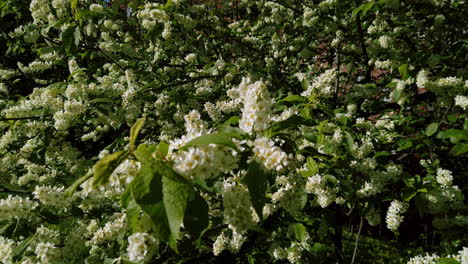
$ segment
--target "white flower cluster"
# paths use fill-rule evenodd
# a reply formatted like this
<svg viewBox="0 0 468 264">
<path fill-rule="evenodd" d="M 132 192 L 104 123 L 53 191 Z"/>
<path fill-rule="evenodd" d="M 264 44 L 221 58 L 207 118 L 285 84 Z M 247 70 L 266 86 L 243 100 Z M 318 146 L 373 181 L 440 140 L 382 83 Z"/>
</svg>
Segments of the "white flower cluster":
<svg viewBox="0 0 468 264">
<path fill-rule="evenodd" d="M 308 178 L 305 189 L 307 193 L 316 195 L 316 201 L 320 207 L 325 208 L 330 205 L 330 204 L 336 200 L 336 195 L 335 190 L 327 185 L 327 182 L 324 177 L 319 174 L 316 174 Z"/>
<path fill-rule="evenodd" d="M 104 226 L 105 227 L 100 228 L 94 232 L 94 234 L 92 238 L 89 242 L 96 245 L 101 244 L 109 240 L 113 240 L 114 239 L 123 232 L 125 232 L 127 227 L 126 217 L 126 213 L 121 213 L 116 215 L 116 219 L 112 221 L 107 222 Z"/>
<path fill-rule="evenodd" d="M 60 256 L 60 252 L 58 248 L 53 244 L 49 242 L 39 242 L 36 246 L 34 253 L 35 253 L 37 257 L 41 262 L 41 264 L 52 263 L 56 263 Z"/>
<path fill-rule="evenodd" d="M 361 145 L 360 145 L 357 143 L 353 143 L 353 144 L 350 150 L 351 150 L 351 153 L 355 158 L 360 159 L 364 158 L 371 153 L 374 148 L 374 146 L 372 142 L 372 138 L 368 136 L 361 138 Z"/>
<path fill-rule="evenodd" d="M 194 147 L 190 147 L 187 151 L 180 150 L 172 155 L 171 159 L 174 160 L 174 169 L 183 176 L 189 178 L 197 177 L 204 178 L 209 178 L 217 175 L 220 173 L 226 173 L 237 167 L 237 152 L 234 151 L 224 146 L 212 144 Z M 199 136 L 209 133 L 206 122 L 202 121 L 200 118 L 200 113 L 193 109 L 190 113 L 184 116 L 187 134 L 171 142 L 171 148 L 174 149 L 179 148 L 187 143 L 191 140 Z"/>
<path fill-rule="evenodd" d="M 304 182 L 300 174 L 292 173 L 286 176 L 280 176 L 276 178 L 276 184 L 279 188 L 271 197 L 273 204 L 264 207 L 264 212 L 267 210 L 275 210 L 274 204 L 279 202 L 279 205 L 291 214 L 294 214 L 301 210 L 305 204 L 306 200 L 306 194 L 304 190 Z"/>
<path fill-rule="evenodd" d="M 417 87 L 422 89 L 423 88 L 427 88 L 428 84 L 429 86 L 430 81 L 428 80 L 428 76 L 429 72 L 426 70 L 422 70 L 418 72 L 416 79 L 416 83 Z"/>
<path fill-rule="evenodd" d="M 1 255 L 0 263 L 7 264 L 12 264 L 13 262 L 13 248 L 15 247 L 15 243 L 13 240 L 0 236 L 0 257 Z"/>
<path fill-rule="evenodd" d="M 467 110 L 468 106 L 468 98 L 467 96 L 457 95 L 454 100 L 455 100 L 455 105 L 459 106 L 465 110 Z"/>
<path fill-rule="evenodd" d="M 443 168 L 438 168 L 436 177 L 436 181 L 442 186 L 444 187 L 448 187 L 452 185 L 453 178 L 452 173 L 450 170 L 442 169 Z"/>
<path fill-rule="evenodd" d="M 275 146 L 275 142 L 265 137 L 258 137 L 253 143 L 253 148 L 254 158 L 263 165 L 269 170 L 280 171 L 284 170 L 288 166 L 289 162 L 288 160 L 288 156 L 279 146 Z"/>
<path fill-rule="evenodd" d="M 388 229 L 389 229 L 394 232 L 397 231 L 398 228 L 402 222 L 404 218 L 405 217 L 401 214 L 404 214 L 408 208 L 408 204 L 404 202 L 396 200 L 394 200 L 388 209 L 386 217 L 386 222 Z"/>
<path fill-rule="evenodd" d="M 16 219 L 29 218 L 32 216 L 32 212 L 38 205 L 38 203 L 30 200 L 29 197 L 24 198 L 19 196 L 14 196 L 10 195 L 5 199 L 0 199 L 0 219 L 12 219 L 12 218 Z"/>
<path fill-rule="evenodd" d="M 436 254 L 432 254 L 426 253 L 426 255 L 422 256 L 416 256 L 410 259 L 407 263 L 408 264 L 435 264 L 440 263 L 439 260 L 441 257 Z M 461 264 L 468 264 L 468 247 L 464 247 L 463 249 L 459 251 L 457 255 L 449 255 L 445 257 L 447 258 L 451 258 L 457 261 Z"/>
<path fill-rule="evenodd" d="M 150 30 L 154 29 L 158 23 L 165 23 L 165 25 L 170 21 L 170 17 L 169 16 L 165 11 L 160 9 L 160 4 L 154 3 L 147 3 L 142 10 L 137 13 L 137 18 L 141 19 L 141 24 L 145 29 Z"/>
<path fill-rule="evenodd" d="M 35 88 L 30 96 L 29 94 L 29 99 L 21 101 L 21 103 L 11 107 L 3 110 L 2 113 L 3 116 L 12 117 L 22 117 L 35 116 L 37 115 L 36 111 L 40 109 L 46 112 L 54 112 L 61 109 L 63 106 L 62 100 L 57 97 L 57 92 L 52 89 L 40 88 Z"/>
<path fill-rule="evenodd" d="M 248 227 L 253 225 L 259 220 L 252 206 L 249 192 L 245 186 L 239 183 L 235 182 L 234 178 L 229 178 L 224 181 L 222 194 L 223 196 L 224 220 L 234 232 L 238 234 L 242 234 L 246 231 Z"/>
<path fill-rule="evenodd" d="M 49 6 L 49 2 L 46 0 L 32 0 L 30 4 L 30 10 L 35 24 L 39 24 L 43 23 L 48 22 L 48 17 L 51 12 Z"/>
<path fill-rule="evenodd" d="M 258 81 L 252 84 L 249 78 L 243 78 L 241 83 L 238 89 L 240 98 L 242 98 L 243 103 L 242 116 L 239 125 L 241 129 L 250 134 L 254 132 L 260 132 L 268 128 L 271 113 L 271 109 L 273 102 L 268 91 L 265 83 L 261 81 Z"/>
<path fill-rule="evenodd" d="M 337 73 L 336 69 L 328 69 L 323 73 L 318 76 L 313 82 L 313 83 L 308 86 L 306 91 L 305 91 L 300 95 L 307 97 L 311 96 L 313 93 L 317 93 L 319 95 L 330 95 L 333 91 L 333 84 L 335 80 Z"/>
<path fill-rule="evenodd" d="M 42 186 L 36 185 L 35 189 L 33 193 L 35 199 L 39 200 L 43 204 L 55 208 L 61 211 L 67 211 L 70 206 L 73 198 L 64 196 L 64 187 L 50 186 Z"/>
<path fill-rule="evenodd" d="M 240 250 L 244 242 L 246 241 L 247 237 L 246 237 L 239 233 L 233 232 L 232 237 L 232 239 L 230 239 L 226 236 L 224 232 L 220 232 L 222 233 L 218 236 L 213 244 L 213 253 L 216 257 L 217 256 L 223 252 L 224 250 L 229 249 L 231 252 L 236 253 Z"/>
<path fill-rule="evenodd" d="M 27 74 L 41 72 L 51 68 L 53 64 L 47 61 L 42 61 L 36 60 L 32 62 L 27 66 L 25 66 L 20 62 L 18 62 L 18 68 L 24 73 L 29 73 Z"/>
<path fill-rule="evenodd" d="M 127 250 L 128 256 L 130 261 L 139 263 L 147 261 L 152 257 L 156 249 L 157 243 L 156 239 L 151 235 L 147 233 L 134 233 L 128 237 L 128 242 L 129 244 Z"/>
</svg>

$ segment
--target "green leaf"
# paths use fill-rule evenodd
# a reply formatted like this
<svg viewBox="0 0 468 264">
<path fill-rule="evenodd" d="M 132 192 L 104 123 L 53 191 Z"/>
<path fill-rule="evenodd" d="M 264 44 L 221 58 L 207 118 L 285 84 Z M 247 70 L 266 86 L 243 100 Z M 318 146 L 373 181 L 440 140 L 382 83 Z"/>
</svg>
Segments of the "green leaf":
<svg viewBox="0 0 468 264">
<path fill-rule="evenodd" d="M 145 117 L 138 119 L 135 124 L 131 127 L 130 134 L 130 152 L 133 152 L 135 147 L 135 143 L 139 132 L 143 126 L 145 122 Z"/>
<path fill-rule="evenodd" d="M 156 149 L 156 157 L 161 158 L 163 158 L 162 159 L 166 157 L 169 151 L 169 144 L 168 144 L 164 142 L 159 142 Z"/>
<path fill-rule="evenodd" d="M 438 133 L 437 138 L 443 139 L 452 138 L 458 140 L 468 140 L 468 130 L 452 129 L 448 129 Z"/>
<path fill-rule="evenodd" d="M 75 11 L 77 7 L 78 3 L 78 0 L 70 0 L 70 5 L 72 10 Z"/>
<path fill-rule="evenodd" d="M 18 260 L 21 259 L 22 255 L 26 250 L 30 244 L 31 244 L 35 237 L 35 235 L 31 235 L 31 236 L 27 238 L 24 240 L 13 249 L 12 254 L 14 260 Z"/>
<path fill-rule="evenodd" d="M 456 260 L 452 258 L 440 258 L 437 262 L 437 264 L 459 264 L 461 263 Z"/>
<path fill-rule="evenodd" d="M 366 3 L 356 8 L 352 11 L 352 18 L 354 18 L 361 12 L 362 17 L 363 16 L 373 7 L 374 3 L 373 1 Z"/>
<path fill-rule="evenodd" d="M 203 231 L 208 227 L 209 223 L 209 218 L 208 214 L 209 212 L 209 208 L 206 200 L 197 193 L 194 193 L 194 196 L 188 202 L 184 218 L 184 228 L 193 236 L 198 238 Z"/>
<path fill-rule="evenodd" d="M 307 235 L 306 228 L 302 223 L 295 223 L 293 227 L 295 236 L 297 241 L 303 242 L 307 239 Z"/>
<path fill-rule="evenodd" d="M 134 152 L 134 155 L 138 160 L 139 161 L 143 163 L 152 163 L 154 160 L 155 156 L 152 155 L 155 154 L 157 150 L 157 146 L 155 145 L 144 144 L 140 144 Z"/>
<path fill-rule="evenodd" d="M 131 233 L 144 232 L 149 232 L 152 228 L 153 224 L 151 218 L 148 214 L 144 212 L 142 213 L 140 207 L 134 199 L 132 199 L 129 203 L 127 208 L 126 209 L 127 220 L 128 226 L 131 232 Z"/>
<path fill-rule="evenodd" d="M 0 223 L 0 235 L 2 235 L 13 223 L 14 222 L 7 221 L 3 221 L 1 222 Z"/>
<path fill-rule="evenodd" d="M 162 175 L 158 173 L 153 164 L 144 163 L 131 183 L 130 186 L 132 194 L 136 202 L 145 213 L 151 218 L 153 231 L 156 238 L 164 242 L 169 242 L 170 230 L 168 220 L 163 202 L 162 181 Z"/>
<path fill-rule="evenodd" d="M 288 129 L 297 129 L 298 126 L 305 125 L 315 125 L 315 122 L 313 122 L 302 117 L 297 115 L 292 115 L 292 116 L 285 120 L 276 123 L 264 132 L 266 137 L 271 138 L 279 134 Z"/>
<path fill-rule="evenodd" d="M 402 190 L 402 199 L 407 202 L 408 202 L 414 197 L 417 195 L 418 191 L 417 191 L 413 189 L 408 189 L 404 188 L 406 189 Z"/>
<path fill-rule="evenodd" d="M 171 233 L 169 241 L 169 246 L 177 252 L 177 240 L 179 237 L 179 232 L 184 219 L 184 214 L 186 209 L 189 196 L 191 191 L 191 187 L 184 183 L 178 181 L 174 181 L 168 177 L 162 177 L 163 191 L 163 195 L 164 207 L 166 211 L 168 221 Z"/>
<path fill-rule="evenodd" d="M 317 174 L 319 171 L 317 164 L 313 158 L 312 157 L 308 157 L 307 160 L 307 166 L 308 170 L 313 174 L 311 175 Z"/>
<path fill-rule="evenodd" d="M 404 64 L 399 67 L 398 66 L 398 70 L 400 74 L 402 79 L 405 80 L 409 78 L 410 76 L 408 70 L 408 64 Z"/>
<path fill-rule="evenodd" d="M 69 54 L 72 48 L 72 46 L 74 43 L 74 36 L 75 28 L 71 26 L 69 26 L 66 30 L 61 33 L 61 38 L 65 52 L 68 54 Z"/>
<path fill-rule="evenodd" d="M 449 152 L 449 155 L 456 156 L 460 155 L 468 151 L 468 144 L 464 143 L 457 143 L 457 144 L 453 146 Z"/>
<path fill-rule="evenodd" d="M 81 39 L 80 27 L 79 29 L 78 25 L 75 29 L 73 34 L 74 38 L 74 43 L 76 47 L 78 47 Z"/>
<path fill-rule="evenodd" d="M 457 115 L 447 115 L 447 120 L 451 123 L 453 123 L 457 121 L 458 117 Z"/>
<path fill-rule="evenodd" d="M 84 176 L 78 179 L 70 186 L 65 190 L 64 195 L 69 197 L 70 196 L 74 195 L 73 194 L 80 185 L 93 176 L 93 172 L 92 170 L 88 170 L 90 171 Z"/>
<path fill-rule="evenodd" d="M 227 146 L 233 148 L 234 150 L 238 150 L 236 145 L 232 140 L 233 136 L 235 138 L 240 138 L 240 135 L 239 135 L 235 133 L 219 133 L 215 134 L 209 134 L 203 135 L 192 140 L 182 147 L 181 150 L 185 150 L 191 147 L 202 145 L 215 144 Z"/>
<path fill-rule="evenodd" d="M 291 93 L 289 93 L 288 96 L 278 101 L 279 102 L 303 102 L 305 98 L 299 95 L 295 95 Z"/>
<path fill-rule="evenodd" d="M 265 205 L 266 197 L 267 181 L 270 175 L 271 174 L 256 161 L 252 161 L 249 165 L 248 170 L 245 176 L 243 177 L 242 182 L 246 184 L 248 188 L 253 206 L 259 217 L 261 218 L 263 214 L 263 206 Z"/>
<path fill-rule="evenodd" d="M 431 136 L 438 130 L 439 124 L 436 122 L 434 122 L 430 124 L 426 127 L 425 131 L 425 135 L 427 136 Z"/>
<path fill-rule="evenodd" d="M 392 154 L 386 151 L 379 151 L 381 152 L 377 152 L 374 154 L 374 158 L 383 157 L 389 156 Z"/>
<path fill-rule="evenodd" d="M 109 178 L 113 172 L 129 155 L 128 151 L 120 151 L 111 154 L 101 159 L 93 168 L 94 173 L 93 182 L 93 186 L 99 186 L 104 184 L 108 182 Z"/>
</svg>

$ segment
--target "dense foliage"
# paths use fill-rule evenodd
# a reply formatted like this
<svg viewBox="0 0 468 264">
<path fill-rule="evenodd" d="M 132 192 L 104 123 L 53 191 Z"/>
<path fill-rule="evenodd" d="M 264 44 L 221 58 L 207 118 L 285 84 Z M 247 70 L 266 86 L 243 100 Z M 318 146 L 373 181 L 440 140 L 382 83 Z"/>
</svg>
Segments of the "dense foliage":
<svg viewBox="0 0 468 264">
<path fill-rule="evenodd" d="M 140 0 L 0 0 L 0 263 L 317 263 L 468 263 L 468 211 L 465 186 L 468 143 L 468 80 L 467 61 L 468 5 L 465 0 L 309 0 L 144 1 Z"/>
</svg>

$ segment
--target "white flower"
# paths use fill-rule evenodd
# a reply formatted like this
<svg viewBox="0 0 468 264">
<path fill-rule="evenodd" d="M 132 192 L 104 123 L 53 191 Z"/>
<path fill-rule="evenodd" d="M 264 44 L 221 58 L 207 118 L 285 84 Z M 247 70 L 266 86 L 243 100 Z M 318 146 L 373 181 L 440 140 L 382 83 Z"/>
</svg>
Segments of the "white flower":
<svg viewBox="0 0 468 264">
<path fill-rule="evenodd" d="M 129 244 L 127 250 L 128 256 L 130 261 L 139 263 L 142 262 L 147 261 L 151 258 L 155 251 L 157 243 L 156 239 L 148 233 L 135 233 L 128 237 Z"/>
<path fill-rule="evenodd" d="M 448 187 L 452 185 L 453 178 L 452 173 L 450 170 L 446 170 L 444 169 L 438 168 L 436 178 L 437 182 L 441 185 L 445 187 Z"/>
<path fill-rule="evenodd" d="M 454 100 L 455 100 L 455 105 L 459 106 L 465 110 L 467 110 L 468 106 L 468 98 L 467 96 L 457 95 Z"/>
<path fill-rule="evenodd" d="M 387 212 L 386 218 L 386 222 L 387 226 L 390 230 L 395 232 L 397 230 L 404 218 L 403 213 L 405 213 L 408 208 L 408 204 L 397 200 L 393 200 Z"/>
</svg>

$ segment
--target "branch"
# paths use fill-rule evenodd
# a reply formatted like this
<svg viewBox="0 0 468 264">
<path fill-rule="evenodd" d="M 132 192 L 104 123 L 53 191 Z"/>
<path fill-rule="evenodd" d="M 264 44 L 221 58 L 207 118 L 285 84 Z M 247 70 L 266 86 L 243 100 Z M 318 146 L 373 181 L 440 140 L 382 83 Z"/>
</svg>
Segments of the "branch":
<svg viewBox="0 0 468 264">
<path fill-rule="evenodd" d="M 360 234 L 362 229 L 363 223 L 363 217 L 361 217 L 360 222 L 360 223 L 356 239 L 355 246 L 351 262 L 351 264 L 354 264 L 355 259 L 357 251 L 359 239 Z"/>
<path fill-rule="evenodd" d="M 363 54 L 364 58 L 364 65 L 365 63 L 367 69 L 366 72 L 366 77 L 367 81 L 370 81 L 371 79 L 371 68 L 369 64 L 369 57 L 367 52 L 367 48 L 365 42 L 365 35 L 363 30 L 362 27 L 361 20 L 359 12 L 356 16 L 356 21 L 359 34 L 359 40 Z M 358 7 L 359 5 L 357 1 L 358 0 L 355 0 L 355 6 Z"/>
</svg>

